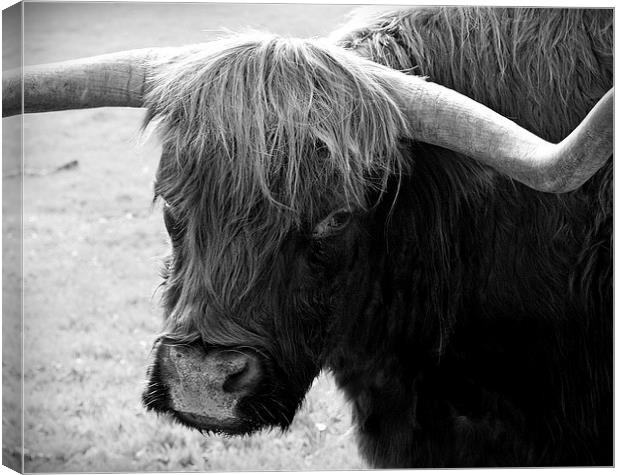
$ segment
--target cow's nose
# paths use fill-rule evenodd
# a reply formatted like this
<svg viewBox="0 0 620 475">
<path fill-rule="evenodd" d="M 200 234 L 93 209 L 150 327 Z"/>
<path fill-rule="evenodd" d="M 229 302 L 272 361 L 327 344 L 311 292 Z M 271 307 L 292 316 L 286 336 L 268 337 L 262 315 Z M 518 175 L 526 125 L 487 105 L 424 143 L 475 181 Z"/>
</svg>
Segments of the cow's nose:
<svg viewBox="0 0 620 475">
<path fill-rule="evenodd" d="M 260 379 L 260 365 L 258 359 L 253 355 L 237 350 L 218 350 L 206 352 L 197 346 L 168 346 L 166 359 L 171 363 L 177 376 L 188 381 L 201 380 L 200 386 L 206 386 L 213 390 L 218 390 L 228 393 L 243 393 L 251 391 Z"/>
<path fill-rule="evenodd" d="M 182 422 L 205 430 L 238 430 L 244 424 L 243 415 L 238 412 L 238 404 L 247 396 L 254 394 L 264 375 L 260 358 L 251 350 L 231 348 L 206 350 L 201 344 L 174 344 L 163 342 L 158 347 L 154 364 L 150 372 L 150 382 L 143 396 L 146 407 L 161 412 L 173 412 Z"/>
</svg>

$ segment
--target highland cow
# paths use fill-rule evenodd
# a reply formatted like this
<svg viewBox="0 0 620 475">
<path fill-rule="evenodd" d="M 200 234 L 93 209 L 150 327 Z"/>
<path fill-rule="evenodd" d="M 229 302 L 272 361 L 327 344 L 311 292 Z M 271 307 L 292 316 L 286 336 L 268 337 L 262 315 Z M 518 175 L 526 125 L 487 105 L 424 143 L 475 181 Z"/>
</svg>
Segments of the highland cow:
<svg viewBox="0 0 620 475">
<path fill-rule="evenodd" d="M 611 10 L 576 10 L 421 8 L 354 20 L 331 43 L 260 35 L 243 36 L 159 55 L 134 53 L 94 60 L 107 74 L 68 100 L 62 85 L 40 98 L 38 73 L 26 78 L 26 111 L 109 105 L 148 106 L 147 122 L 157 122 L 164 146 L 155 184 L 173 249 L 164 266 L 164 330 L 157 340 L 144 401 L 147 407 L 203 431 L 243 434 L 268 426 L 288 427 L 318 371 L 328 368 L 352 403 L 362 455 L 376 467 L 612 465 L 612 255 L 611 95 L 579 124 L 613 83 L 613 16 Z"/>
</svg>

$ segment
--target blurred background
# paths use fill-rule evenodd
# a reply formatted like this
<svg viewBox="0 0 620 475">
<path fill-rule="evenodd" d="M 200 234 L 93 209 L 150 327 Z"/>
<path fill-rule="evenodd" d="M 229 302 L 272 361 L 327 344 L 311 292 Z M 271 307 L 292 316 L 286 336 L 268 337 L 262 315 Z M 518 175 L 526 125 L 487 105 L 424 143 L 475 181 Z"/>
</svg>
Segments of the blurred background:
<svg viewBox="0 0 620 475">
<path fill-rule="evenodd" d="M 161 328 L 158 287 L 161 259 L 168 246 L 159 207 L 152 207 L 152 183 L 160 151 L 156 137 L 140 137 L 144 109 L 95 109 L 24 116 L 23 247 L 24 303 L 24 403 L 25 471 L 32 472 L 188 471 L 353 469 L 365 468 L 356 451 L 349 408 L 327 374 L 318 378 L 288 433 L 274 431 L 243 438 L 206 437 L 144 411 L 140 401 L 153 337 Z M 302 37 L 325 35 L 342 23 L 354 5 L 312 5 L 97 3 L 24 3 L 24 61 L 26 65 L 58 61 L 134 48 L 179 45 L 212 40 L 225 30 L 240 31 L 247 27 Z M 19 189 L 19 147 L 4 147 L 3 183 L 5 190 Z M 19 431 L 5 431 L 3 456 L 20 457 Z M 5 233 L 19 231 L 19 208 L 5 206 Z M 3 414 L 6 427 L 18 428 L 19 410 L 17 399 L 12 412 Z M 19 117 L 3 119 L 4 134 L 19 134 Z M 19 298 L 4 303 L 6 312 L 19 303 Z M 19 338 L 15 336 L 13 354 L 18 354 Z M 5 348 L 10 342 L 5 330 Z"/>
</svg>

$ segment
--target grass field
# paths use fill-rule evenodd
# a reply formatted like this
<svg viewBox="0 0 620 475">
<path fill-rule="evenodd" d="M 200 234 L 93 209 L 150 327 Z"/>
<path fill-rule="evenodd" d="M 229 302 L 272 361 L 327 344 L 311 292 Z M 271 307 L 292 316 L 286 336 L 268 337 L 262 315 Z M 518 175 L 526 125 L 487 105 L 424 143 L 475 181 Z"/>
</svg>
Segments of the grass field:
<svg viewBox="0 0 620 475">
<path fill-rule="evenodd" d="M 77 159 L 78 168 L 42 176 L 24 177 L 23 227 L 24 279 L 24 398 L 25 470 L 31 472 L 193 470 L 274 470 L 364 468 L 354 445 L 349 409 L 327 374 L 319 377 L 288 433 L 268 432 L 245 438 L 206 437 L 145 412 L 139 400 L 152 341 L 161 324 L 157 290 L 160 259 L 166 252 L 167 242 L 159 209 L 151 207 L 152 181 L 160 150 L 155 138 L 141 140 L 138 133 L 144 110 L 101 109 L 33 115 L 24 118 L 26 170 L 45 171 Z M 25 4 L 25 64 L 37 64 L 139 47 L 174 45 L 206 41 L 218 35 L 222 28 L 237 30 L 248 27 L 301 36 L 324 35 L 342 22 L 352 6 L 196 4 Z M 19 457 L 19 437 L 5 432 L 3 452 L 5 456 Z M 18 150 L 5 150 L 4 176 L 17 164 Z M 19 225 L 19 216 L 5 209 L 5 218 L 14 231 Z M 5 131 L 17 130 L 18 118 L 4 119 Z M 16 187 L 16 178 L 3 178 L 4 188 Z M 4 413 L 4 422 L 10 424 L 17 415 Z"/>
</svg>

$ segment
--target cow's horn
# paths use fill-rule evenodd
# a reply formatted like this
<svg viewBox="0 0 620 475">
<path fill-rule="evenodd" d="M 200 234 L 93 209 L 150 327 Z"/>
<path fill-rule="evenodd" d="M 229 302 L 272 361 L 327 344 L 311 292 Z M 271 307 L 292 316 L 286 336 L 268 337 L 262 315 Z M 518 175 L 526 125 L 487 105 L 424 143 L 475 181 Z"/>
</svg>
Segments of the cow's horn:
<svg viewBox="0 0 620 475">
<path fill-rule="evenodd" d="M 63 62 L 30 67 L 8 71 L 3 74 L 3 102 L 2 106 L 3 118 L 21 113 L 42 112 L 109 106 L 120 107 L 142 107 L 146 81 L 149 74 L 148 66 L 151 60 L 158 58 L 171 49 L 165 48 L 152 48 L 127 51 Z M 24 96 L 22 109 L 22 78 Z"/>
<path fill-rule="evenodd" d="M 613 153 L 613 88 L 604 96 L 576 129 L 564 140 L 558 144 L 549 143 L 481 104 L 445 87 L 401 74 L 399 79 L 395 79 L 403 89 L 397 92 L 408 117 L 412 138 L 446 148 L 467 155 L 491 166 L 500 172 L 537 190 L 556 193 L 571 191 L 578 188 L 598 170 Z"/>
<path fill-rule="evenodd" d="M 613 152 L 613 90 L 607 93 L 575 131 L 558 145 L 548 143 L 492 110 L 450 89 L 382 67 L 408 115 L 411 134 L 414 139 L 438 145 L 470 156 L 531 187 L 542 191 L 561 192 L 576 189 L 601 167 Z M 159 63 L 179 53 L 176 48 L 154 48 L 128 51 L 65 62 L 27 68 L 3 74 L 3 117 L 25 113 L 109 106 L 124 107 L 142 107 L 151 64 L 155 59 Z M 22 110 L 22 77 L 24 97 Z"/>
</svg>

